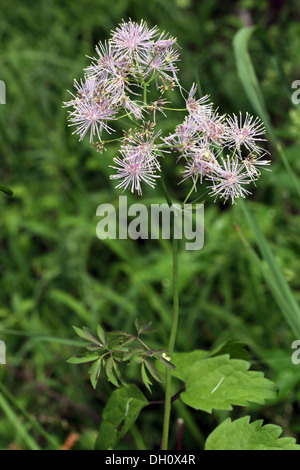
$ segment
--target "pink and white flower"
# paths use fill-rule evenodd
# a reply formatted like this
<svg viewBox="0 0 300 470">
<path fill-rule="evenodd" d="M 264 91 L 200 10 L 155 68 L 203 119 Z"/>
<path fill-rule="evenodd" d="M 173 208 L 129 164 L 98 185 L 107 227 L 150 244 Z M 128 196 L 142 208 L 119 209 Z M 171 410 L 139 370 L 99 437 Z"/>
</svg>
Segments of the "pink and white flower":
<svg viewBox="0 0 300 470">
<path fill-rule="evenodd" d="M 231 158 L 227 155 L 227 159 L 222 159 L 223 166 L 215 167 L 215 171 L 207 176 L 207 179 L 212 181 L 212 190 L 210 194 L 217 198 L 218 196 L 224 199 L 224 202 L 230 198 L 232 203 L 235 203 L 235 199 L 240 198 L 252 193 L 243 187 L 246 186 L 252 181 L 247 172 L 244 164 L 240 162 L 238 158 Z"/>
<path fill-rule="evenodd" d="M 240 115 L 239 120 L 236 115 L 227 118 L 227 135 L 228 143 L 231 148 L 234 147 L 236 148 L 239 155 L 241 155 L 241 151 L 243 146 L 250 152 L 260 153 L 261 150 L 257 142 L 266 141 L 262 137 L 265 133 L 265 127 L 261 120 L 257 117 L 255 118 L 247 113 L 243 123 L 242 112 Z"/>
</svg>

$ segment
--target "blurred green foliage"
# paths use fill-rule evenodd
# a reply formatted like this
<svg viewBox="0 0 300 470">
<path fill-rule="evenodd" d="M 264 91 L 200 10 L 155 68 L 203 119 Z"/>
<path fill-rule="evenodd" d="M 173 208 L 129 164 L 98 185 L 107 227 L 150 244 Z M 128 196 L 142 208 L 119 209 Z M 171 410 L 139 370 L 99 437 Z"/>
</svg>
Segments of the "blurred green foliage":
<svg viewBox="0 0 300 470">
<path fill-rule="evenodd" d="M 102 380 L 95 393 L 90 386 L 86 368 L 65 363 L 78 345 L 71 327 L 85 325 L 94 330 L 100 321 L 107 330 L 121 328 L 132 333 L 135 318 L 151 322 L 156 332 L 151 338 L 153 348 L 166 347 L 170 327 L 171 309 L 171 247 L 167 241 L 97 240 L 96 235 L 96 208 L 100 203 L 117 201 L 119 195 L 109 179 L 109 165 L 118 148 L 113 145 L 102 155 L 92 150 L 87 141 L 79 143 L 66 124 L 66 111 L 62 106 L 75 78 L 80 79 L 98 40 L 104 40 L 122 19 L 144 20 L 177 37 L 182 50 L 181 78 L 186 89 L 195 81 L 222 112 L 255 111 L 238 76 L 232 43 L 234 35 L 244 25 L 259 24 L 275 50 L 273 56 L 257 34 L 252 36 L 250 46 L 251 56 L 274 131 L 295 175 L 299 179 L 300 166 L 299 109 L 291 103 L 288 88 L 294 79 L 300 79 L 299 47 L 300 43 L 299 1 L 288 1 L 154 0 L 145 3 L 138 0 L 90 0 L 75 2 L 42 0 L 19 2 L 0 2 L 1 78 L 6 84 L 6 105 L 0 106 L 1 146 L 0 182 L 11 187 L 15 193 L 11 199 L 0 193 L 0 228 L 0 336 L 7 344 L 7 366 L 0 366 L 1 391 L 0 448 L 6 449 L 10 446 L 50 448 L 61 445 L 69 433 L 76 431 L 81 436 L 75 448 L 91 448 L 98 429 L 101 412 L 112 390 L 111 385 Z M 291 343 L 295 339 L 264 276 L 240 237 L 240 231 L 260 257 L 254 234 L 240 206 L 228 207 L 209 203 L 205 211 L 205 246 L 200 252 L 180 251 L 180 325 L 176 351 L 210 348 L 230 339 L 238 339 L 248 344 L 253 358 L 253 367 L 264 371 L 279 387 L 278 399 L 263 409 L 251 407 L 251 413 L 281 426 L 289 436 L 299 436 L 300 369 L 291 362 Z M 272 172 L 265 172 L 248 205 L 275 255 L 282 272 L 299 302 L 299 201 L 284 164 L 271 143 Z M 213 417 L 202 412 L 192 414 L 181 404 L 175 404 L 170 444 L 174 445 L 176 414 L 185 419 L 184 445 L 191 450 L 203 445 L 202 433 L 210 432 L 227 414 L 222 412 Z M 121 448 L 152 448 L 159 445 L 161 428 L 161 405 L 143 410 L 143 417 L 122 442 Z M 166 183 L 179 201 L 188 187 L 176 186 L 180 169 L 170 157 L 165 163 L 170 177 Z M 163 201 L 161 192 L 149 189 L 143 196 L 143 203 Z M 285 88 L 273 58 L 280 63 L 287 80 Z M 154 387 L 152 400 L 161 400 L 162 390 L 159 384 Z M 171 130 L 178 121 L 162 120 L 165 130 Z M 138 383 L 136 370 L 131 369 L 132 380 Z M 129 194 L 129 204 L 137 200 Z M 234 417 L 243 413 L 236 408 Z M 175 104 L 181 96 L 174 95 Z"/>
</svg>

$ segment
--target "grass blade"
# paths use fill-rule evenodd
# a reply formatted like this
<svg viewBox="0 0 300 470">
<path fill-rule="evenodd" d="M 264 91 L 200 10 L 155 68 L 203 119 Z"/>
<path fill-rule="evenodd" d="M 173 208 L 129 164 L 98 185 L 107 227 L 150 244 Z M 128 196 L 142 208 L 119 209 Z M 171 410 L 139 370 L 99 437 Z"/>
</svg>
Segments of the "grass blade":
<svg viewBox="0 0 300 470">
<path fill-rule="evenodd" d="M 300 337 L 300 308 L 290 287 L 279 266 L 275 256 L 270 247 L 255 218 L 244 201 L 241 201 L 241 206 L 248 222 L 252 229 L 259 249 L 262 257 L 268 269 L 262 264 L 257 256 L 256 264 L 260 264 L 259 266 L 272 292 L 275 299 L 276 300 L 285 319 L 291 328 L 296 337 Z"/>
<path fill-rule="evenodd" d="M 39 446 L 36 442 L 28 433 L 25 426 L 22 424 L 7 400 L 5 398 L 1 392 L 0 395 L 0 406 L 2 410 L 13 427 L 15 428 L 17 436 L 22 438 L 30 450 L 41 450 Z"/>
<path fill-rule="evenodd" d="M 12 423 L 16 428 L 20 434 L 24 439 L 31 450 L 40 450 L 40 446 L 36 442 L 28 433 L 24 425 L 20 423 L 19 419 L 11 407 L 8 401 L 6 401 L 6 398 L 21 412 L 24 417 L 52 446 L 56 450 L 60 449 L 60 446 L 57 440 L 46 431 L 44 429 L 17 401 L 10 393 L 3 384 L 0 383 L 0 389 L 2 394 L 0 394 L 0 405 L 5 413 Z"/>
<path fill-rule="evenodd" d="M 249 42 L 253 33 L 258 29 L 256 25 L 249 27 L 243 27 L 234 36 L 233 42 L 236 64 L 239 77 L 247 95 L 254 109 L 263 121 L 265 125 L 267 133 L 270 139 L 278 152 L 298 194 L 300 197 L 300 188 L 299 181 L 294 173 L 282 148 L 276 137 L 265 103 L 253 65 L 248 48 Z"/>
</svg>

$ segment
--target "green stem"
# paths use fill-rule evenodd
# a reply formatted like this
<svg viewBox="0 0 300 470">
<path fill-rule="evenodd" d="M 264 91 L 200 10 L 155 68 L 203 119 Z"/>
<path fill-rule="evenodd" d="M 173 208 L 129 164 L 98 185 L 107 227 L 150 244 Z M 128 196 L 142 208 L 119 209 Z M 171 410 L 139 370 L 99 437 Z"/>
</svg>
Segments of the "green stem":
<svg viewBox="0 0 300 470">
<path fill-rule="evenodd" d="M 210 188 L 209 188 L 203 193 L 201 193 L 203 194 L 191 202 L 191 204 L 194 204 L 200 201 L 202 202 L 200 203 L 204 203 L 206 199 L 206 196 L 210 194 Z"/>
<path fill-rule="evenodd" d="M 177 331 L 178 324 L 179 310 L 179 302 L 178 279 L 178 260 L 179 244 L 179 240 L 173 237 L 173 310 L 172 325 L 170 334 L 168 352 L 170 356 L 173 354 L 175 343 Z M 169 371 L 172 370 L 168 367 Z"/>
<path fill-rule="evenodd" d="M 193 192 L 195 191 L 196 185 L 198 179 L 198 175 L 197 173 L 196 178 L 195 182 L 194 182 L 192 187 L 190 191 L 185 199 L 183 203 L 183 205 L 186 204 L 186 203 Z"/>
<path fill-rule="evenodd" d="M 170 207 L 172 206 L 172 201 L 168 193 L 164 180 L 163 176 L 161 174 L 161 176 L 160 180 L 161 184 L 164 194 L 165 198 L 167 202 Z"/>
<path fill-rule="evenodd" d="M 164 107 L 161 109 L 169 111 L 183 112 L 185 112 L 188 110 L 185 108 L 170 108 Z"/>
<path fill-rule="evenodd" d="M 169 341 L 168 352 L 169 355 L 172 356 L 174 349 L 178 325 L 179 311 L 178 281 L 178 240 L 173 237 L 173 313 L 172 324 Z M 163 427 L 163 431 L 161 449 L 164 450 L 168 450 L 169 430 L 170 425 L 171 403 L 171 369 L 166 367 L 165 401 L 164 420 Z"/>
<path fill-rule="evenodd" d="M 168 450 L 169 432 L 170 423 L 171 405 L 171 375 L 168 367 L 166 370 L 165 395 L 165 404 L 164 413 L 163 430 L 161 446 L 161 450 Z"/>
<path fill-rule="evenodd" d="M 175 237 L 175 227 L 174 214 L 172 214 L 172 233 L 173 255 L 173 308 L 172 325 L 170 333 L 168 348 L 168 355 L 171 357 L 173 353 L 175 344 L 178 325 L 179 313 L 179 301 L 178 278 L 178 263 L 179 241 Z M 171 403 L 171 369 L 166 367 L 165 401 L 163 431 L 161 447 L 162 450 L 168 450 L 169 430 L 170 425 Z M 163 180 L 162 183 L 168 204 L 172 205 Z"/>
<path fill-rule="evenodd" d="M 120 141 L 121 143 L 122 139 L 123 138 L 114 138 L 116 139 L 112 139 L 103 141 L 103 144 L 112 143 L 118 141 Z"/>
<path fill-rule="evenodd" d="M 143 92 L 144 90 L 143 96 L 143 100 L 145 105 L 147 105 L 147 83 L 143 82 Z"/>
</svg>

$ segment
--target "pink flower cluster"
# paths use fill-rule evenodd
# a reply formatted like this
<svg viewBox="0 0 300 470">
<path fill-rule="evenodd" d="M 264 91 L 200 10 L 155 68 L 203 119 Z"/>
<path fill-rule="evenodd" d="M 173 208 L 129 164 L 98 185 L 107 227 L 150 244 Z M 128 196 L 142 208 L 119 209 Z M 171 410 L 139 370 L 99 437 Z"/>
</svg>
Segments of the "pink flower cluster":
<svg viewBox="0 0 300 470">
<path fill-rule="evenodd" d="M 186 101 L 186 107 L 188 114 L 185 118 L 183 123 L 177 126 L 174 133 L 163 140 L 179 152 L 179 159 L 184 157 L 185 163 L 184 176 L 183 181 L 190 177 L 195 187 L 198 181 L 202 184 L 204 178 L 211 183 L 211 195 L 223 197 L 225 202 L 229 197 L 233 204 L 238 197 L 244 197 L 251 192 L 245 188 L 259 178 L 260 174 L 259 168 L 269 165 L 270 161 L 263 159 L 267 153 L 259 145 L 265 132 L 264 124 L 257 118 L 255 119 L 247 113 L 244 121 L 240 112 L 239 120 L 236 116 L 220 115 L 214 110 L 208 96 L 195 100 L 196 88 L 193 84 Z"/>
<path fill-rule="evenodd" d="M 130 20 L 128 23 L 122 22 L 112 34 L 109 40 L 96 46 L 97 57 L 92 59 L 91 65 L 86 68 L 84 81 L 74 82 L 76 94 L 71 93 L 73 99 L 65 103 L 65 106 L 74 108 L 69 112 L 69 120 L 81 140 L 88 134 L 92 143 L 101 151 L 104 147 L 103 132 L 110 135 L 113 131 L 111 123 L 120 119 L 128 119 L 132 127 L 126 130 L 123 137 L 115 139 L 121 141 L 120 156 L 114 158 L 114 165 L 110 166 L 116 171 L 110 178 L 117 181 L 117 188 L 128 189 L 142 193 L 142 182 L 154 187 L 161 170 L 160 159 L 165 152 L 176 151 L 184 162 L 182 182 L 190 178 L 196 191 L 198 183 L 202 184 L 204 180 L 208 181 L 211 195 L 235 202 L 236 198 L 249 195 L 248 185 L 260 177 L 260 169 L 271 163 L 265 159 L 266 153 L 260 146 L 265 130 L 262 121 L 247 114 L 245 118 L 234 116 L 218 115 L 207 95 L 197 100 L 196 95 L 197 90 L 194 84 L 185 99 L 185 110 L 187 114 L 183 122 L 176 127 L 173 134 L 163 138 L 161 130 L 156 130 L 156 113 L 160 112 L 167 118 L 166 112 L 173 109 L 166 107 L 169 102 L 164 96 L 167 91 L 179 87 L 181 94 L 185 93 L 179 82 L 176 63 L 180 60 L 176 44 L 176 39 L 165 33 L 159 33 L 157 27 L 150 29 L 143 20 L 138 24 Z"/>
<path fill-rule="evenodd" d="M 173 47 L 177 40 L 165 34 L 159 34 L 157 27 L 149 29 L 143 21 L 138 25 L 130 20 L 127 24 L 123 22 L 113 33 L 110 40 L 104 44 L 100 43 L 96 47 L 97 57 L 92 59 L 92 64 L 86 68 L 85 79 L 79 84 L 75 79 L 74 83 L 77 93 L 71 101 L 66 102 L 65 106 L 74 108 L 69 115 L 70 125 L 76 126 L 74 133 L 79 134 L 81 141 L 89 131 L 91 143 L 96 135 L 96 139 L 101 140 L 103 130 L 111 132 L 112 130 L 107 122 L 115 120 L 118 114 L 123 113 L 132 115 L 136 120 L 142 120 L 147 108 L 141 96 L 146 86 L 146 92 L 149 82 L 155 80 L 157 90 L 162 86 L 171 87 L 178 83 L 176 63 L 179 59 L 179 54 Z M 156 110 L 159 109 L 160 104 L 156 102 Z"/>
</svg>

